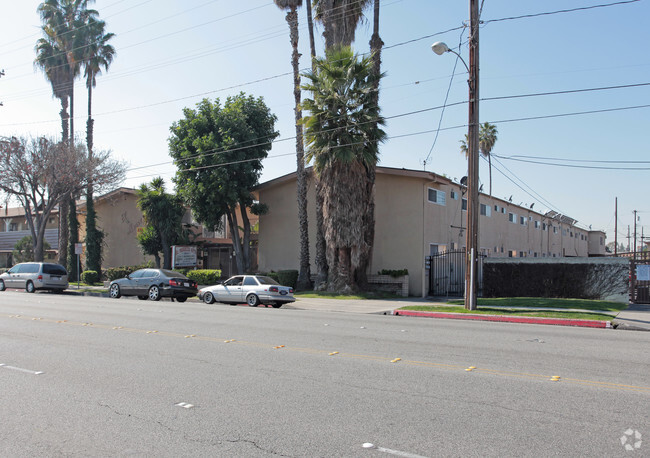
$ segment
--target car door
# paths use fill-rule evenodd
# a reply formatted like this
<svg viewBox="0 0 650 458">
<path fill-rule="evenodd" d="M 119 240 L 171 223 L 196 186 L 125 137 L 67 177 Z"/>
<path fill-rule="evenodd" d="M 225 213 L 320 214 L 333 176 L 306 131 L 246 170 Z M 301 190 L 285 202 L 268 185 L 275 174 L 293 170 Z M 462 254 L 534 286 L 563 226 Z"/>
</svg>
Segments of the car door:
<svg viewBox="0 0 650 458">
<path fill-rule="evenodd" d="M 222 287 L 217 290 L 218 297 L 216 299 L 221 302 L 232 303 L 242 303 L 242 290 L 243 276 L 236 276 L 229 279 L 223 283 Z"/>
<path fill-rule="evenodd" d="M 16 284 L 17 284 L 18 280 L 17 279 L 19 270 L 22 264 L 18 264 L 14 266 L 7 272 L 9 274 L 4 278 L 5 284 L 6 288 L 17 288 Z"/>
<path fill-rule="evenodd" d="M 136 287 L 138 291 L 138 295 L 147 295 L 150 287 L 154 284 L 158 284 L 159 271 L 154 269 L 146 269 L 140 279 L 138 279 Z"/>
<path fill-rule="evenodd" d="M 123 295 L 127 296 L 130 295 L 138 295 L 137 290 L 137 282 L 139 278 L 143 275 L 145 269 L 143 269 L 132 272 L 128 277 L 120 286 Z"/>
</svg>

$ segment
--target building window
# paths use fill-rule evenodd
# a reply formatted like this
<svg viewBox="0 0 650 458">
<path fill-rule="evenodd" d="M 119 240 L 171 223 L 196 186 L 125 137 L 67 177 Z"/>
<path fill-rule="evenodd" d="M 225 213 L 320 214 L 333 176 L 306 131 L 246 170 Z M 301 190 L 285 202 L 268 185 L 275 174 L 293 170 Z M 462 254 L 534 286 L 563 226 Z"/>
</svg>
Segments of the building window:
<svg viewBox="0 0 650 458">
<path fill-rule="evenodd" d="M 558 228 L 554 226 L 553 227 L 553 233 L 556 234 L 558 233 Z"/>
<path fill-rule="evenodd" d="M 450 191 L 450 195 L 451 199 L 456 200 L 458 200 L 458 193 L 454 191 Z"/>
<path fill-rule="evenodd" d="M 535 229 L 539 229 L 540 227 L 540 222 L 538 221 L 534 221 L 534 227 Z"/>
<path fill-rule="evenodd" d="M 546 223 L 542 223 L 542 230 L 545 231 L 547 230 L 547 225 Z"/>
<path fill-rule="evenodd" d="M 484 204 L 480 204 L 480 215 L 490 217 L 491 215 L 491 208 L 488 206 Z"/>
<path fill-rule="evenodd" d="M 499 212 L 499 208 L 498 205 L 494 205 L 494 210 L 497 214 Z"/>
<path fill-rule="evenodd" d="M 10 223 L 9 227 L 9 231 L 18 231 L 17 224 L 18 223 Z"/>
<path fill-rule="evenodd" d="M 501 213 L 504 214 L 506 213 L 506 211 L 505 207 L 501 207 Z"/>
<path fill-rule="evenodd" d="M 522 257 L 526 257 L 526 256 L 525 252 L 521 251 L 519 253 L 519 257 L 524 258 Z"/>
<path fill-rule="evenodd" d="M 438 190 L 430 188 L 428 190 L 428 198 L 429 202 L 435 203 L 442 206 L 446 205 L 446 199 L 445 192 Z"/>
<path fill-rule="evenodd" d="M 517 221 L 517 215 L 513 213 L 510 213 L 508 214 L 509 222 L 514 223 L 518 222 Z"/>
<path fill-rule="evenodd" d="M 520 224 L 523 225 L 527 225 L 527 221 L 525 216 L 521 216 L 520 219 Z"/>
<path fill-rule="evenodd" d="M 468 204 L 467 199 L 463 198 L 462 201 L 462 210 L 467 211 L 467 206 Z"/>
</svg>

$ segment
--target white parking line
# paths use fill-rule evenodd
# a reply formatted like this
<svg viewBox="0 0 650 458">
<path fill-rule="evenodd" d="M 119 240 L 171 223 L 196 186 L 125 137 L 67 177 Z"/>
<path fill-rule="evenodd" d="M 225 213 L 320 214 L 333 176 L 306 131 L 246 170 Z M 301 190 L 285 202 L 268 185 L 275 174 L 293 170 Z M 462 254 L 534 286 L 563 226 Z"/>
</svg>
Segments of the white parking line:
<svg viewBox="0 0 650 458">
<path fill-rule="evenodd" d="M 34 375 L 40 375 L 44 373 L 43 371 L 35 371 L 31 370 L 7 365 L 3 363 L 0 363 L 0 367 L 1 367 L 22 372 L 27 373 Z"/>
<path fill-rule="evenodd" d="M 364 448 L 373 449 L 385 453 L 391 454 L 397 456 L 408 458 L 428 458 L 423 456 L 410 453 L 386 448 L 375 445 L 371 443 L 364 443 L 363 446 Z"/>
</svg>

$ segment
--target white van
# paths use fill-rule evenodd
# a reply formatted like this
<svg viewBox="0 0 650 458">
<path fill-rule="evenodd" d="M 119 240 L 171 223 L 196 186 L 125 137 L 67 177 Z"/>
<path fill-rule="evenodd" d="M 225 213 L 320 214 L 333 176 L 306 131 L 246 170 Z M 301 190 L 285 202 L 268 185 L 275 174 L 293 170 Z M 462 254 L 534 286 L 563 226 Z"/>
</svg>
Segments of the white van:
<svg viewBox="0 0 650 458">
<path fill-rule="evenodd" d="M 50 290 L 60 292 L 68 288 L 68 274 L 65 268 L 59 264 L 38 262 L 29 262 L 15 265 L 8 271 L 0 275 L 0 292 L 8 288 L 24 289 L 31 294 L 38 289 Z"/>
</svg>

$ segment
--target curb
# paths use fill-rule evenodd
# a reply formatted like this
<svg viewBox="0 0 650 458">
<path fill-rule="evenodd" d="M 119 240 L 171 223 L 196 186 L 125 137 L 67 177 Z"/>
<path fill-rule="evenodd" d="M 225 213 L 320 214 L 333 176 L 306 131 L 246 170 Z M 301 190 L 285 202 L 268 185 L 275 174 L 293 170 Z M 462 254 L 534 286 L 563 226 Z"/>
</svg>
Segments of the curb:
<svg viewBox="0 0 650 458">
<path fill-rule="evenodd" d="M 496 315 L 485 315 L 439 312 L 424 312 L 404 310 L 393 310 L 392 315 L 397 316 L 406 316 L 464 320 L 469 320 L 533 324 L 537 324 L 599 328 L 606 328 L 613 329 L 611 321 L 588 320 L 553 318 L 543 318 L 523 317 Z"/>
</svg>

